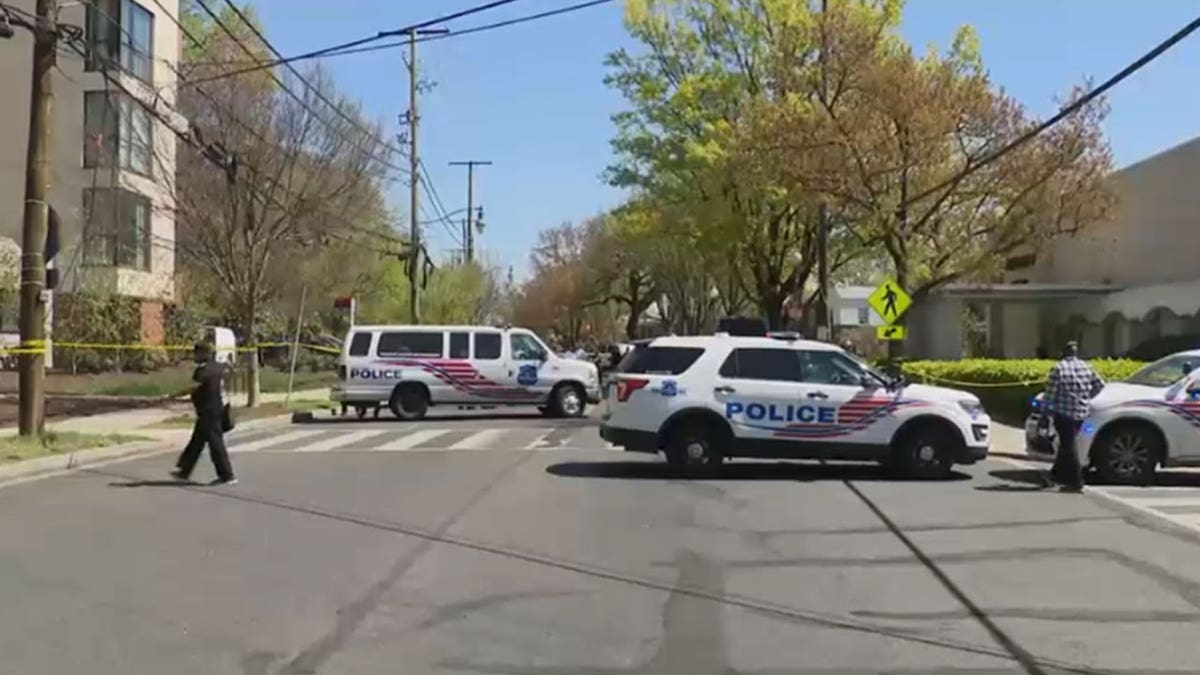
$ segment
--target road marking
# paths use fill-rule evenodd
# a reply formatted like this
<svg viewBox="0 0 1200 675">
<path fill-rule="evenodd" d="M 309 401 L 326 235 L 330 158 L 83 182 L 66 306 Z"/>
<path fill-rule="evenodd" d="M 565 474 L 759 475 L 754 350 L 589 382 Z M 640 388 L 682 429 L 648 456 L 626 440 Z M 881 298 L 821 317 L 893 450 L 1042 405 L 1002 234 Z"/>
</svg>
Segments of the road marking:
<svg viewBox="0 0 1200 675">
<path fill-rule="evenodd" d="M 320 440 L 311 444 L 294 448 L 294 452 L 322 452 L 344 447 L 349 446 L 362 440 L 378 434 L 378 430 L 368 430 L 345 433 L 331 438 Z"/>
<path fill-rule="evenodd" d="M 229 449 L 230 452 L 251 452 L 267 446 L 277 445 L 299 439 L 307 435 L 311 435 L 312 431 L 305 429 L 268 437 L 248 443 L 232 445 Z"/>
<path fill-rule="evenodd" d="M 546 432 L 548 433 L 541 434 L 531 442 L 525 446 L 524 446 L 523 450 L 533 450 L 537 449 L 542 446 L 546 438 L 550 432 Z"/>
<path fill-rule="evenodd" d="M 384 444 L 372 449 L 378 451 L 401 451 L 411 449 L 418 445 L 426 442 L 450 432 L 452 430 L 446 429 L 426 429 L 424 430 L 416 431 L 391 442 Z"/>
<path fill-rule="evenodd" d="M 490 449 L 492 443 L 510 430 L 508 429 L 486 429 L 477 432 L 447 447 L 447 449 L 453 450 L 468 449 Z"/>
</svg>

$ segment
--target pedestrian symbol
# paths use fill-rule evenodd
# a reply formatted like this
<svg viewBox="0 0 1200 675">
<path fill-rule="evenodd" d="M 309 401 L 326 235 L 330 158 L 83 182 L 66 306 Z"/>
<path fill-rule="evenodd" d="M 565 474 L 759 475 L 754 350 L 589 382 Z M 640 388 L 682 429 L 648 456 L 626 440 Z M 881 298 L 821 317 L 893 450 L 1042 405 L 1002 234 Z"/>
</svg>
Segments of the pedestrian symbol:
<svg viewBox="0 0 1200 675">
<path fill-rule="evenodd" d="M 903 340 L 906 335 L 905 327 L 900 325 L 886 325 L 877 327 L 877 339 L 885 341 L 896 341 Z"/>
<path fill-rule="evenodd" d="M 868 303 L 875 312 L 889 325 L 896 323 L 910 306 L 912 302 L 911 297 L 893 280 L 889 279 L 880 285 L 868 298 Z"/>
</svg>

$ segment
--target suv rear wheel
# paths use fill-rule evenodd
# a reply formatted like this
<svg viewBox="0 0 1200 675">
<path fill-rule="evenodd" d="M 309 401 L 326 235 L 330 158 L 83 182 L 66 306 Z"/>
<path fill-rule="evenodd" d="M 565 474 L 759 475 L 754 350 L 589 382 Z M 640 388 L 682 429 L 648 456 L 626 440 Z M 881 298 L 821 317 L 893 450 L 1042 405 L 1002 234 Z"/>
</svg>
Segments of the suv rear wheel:
<svg viewBox="0 0 1200 675">
<path fill-rule="evenodd" d="M 669 434 L 667 446 L 665 451 L 667 462 L 675 472 L 684 475 L 691 475 L 714 472 L 719 469 L 723 461 L 727 435 L 703 420 L 685 420 L 677 425 Z"/>
</svg>

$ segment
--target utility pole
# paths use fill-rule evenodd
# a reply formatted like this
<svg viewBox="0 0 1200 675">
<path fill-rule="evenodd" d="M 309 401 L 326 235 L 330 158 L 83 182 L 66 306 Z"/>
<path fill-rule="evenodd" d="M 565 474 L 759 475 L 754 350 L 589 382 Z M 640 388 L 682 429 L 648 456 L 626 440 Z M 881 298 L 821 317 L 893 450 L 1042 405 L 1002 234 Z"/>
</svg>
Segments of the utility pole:
<svg viewBox="0 0 1200 675">
<path fill-rule="evenodd" d="M 453 161 L 448 164 L 452 166 L 466 166 L 468 170 L 467 191 L 467 221 L 464 242 L 466 262 L 472 262 L 474 251 L 474 222 L 473 175 L 475 166 L 491 166 L 493 161 L 471 160 L 465 161 Z"/>
<path fill-rule="evenodd" d="M 50 207 L 47 201 L 52 173 L 50 149 L 53 141 L 53 105 L 52 72 L 56 62 L 58 0 L 37 0 L 35 25 L 33 29 L 34 41 L 29 130 L 27 146 L 25 196 L 23 221 L 19 327 L 22 347 L 34 352 L 19 354 L 19 432 L 23 437 L 44 432 L 44 355 L 36 352 L 44 348 L 45 330 L 46 270 L 43 250 L 49 226 Z"/>
<path fill-rule="evenodd" d="M 410 283 L 410 316 L 412 324 L 421 324 L 421 319 L 419 291 L 422 266 L 422 247 L 419 216 L 420 165 L 418 151 L 418 135 L 419 127 L 418 98 L 420 87 L 417 64 L 417 44 L 419 36 L 448 33 L 448 29 L 418 29 L 414 28 L 409 30 L 410 52 L 408 62 L 410 85 L 409 131 L 410 155 L 410 220 L 411 224 L 410 239 L 409 279 Z"/>
<path fill-rule="evenodd" d="M 818 339 L 830 340 L 834 339 L 829 300 L 829 271 L 828 248 L 830 227 L 826 195 L 822 195 L 818 213 L 818 224 L 817 241 L 819 301 L 817 305 Z M 828 0 L 821 0 L 821 16 L 820 81 L 822 102 L 827 102 L 828 96 L 827 51 L 828 47 L 827 34 L 827 22 Z M 821 160 L 822 168 L 826 167 L 823 154 Z"/>
</svg>

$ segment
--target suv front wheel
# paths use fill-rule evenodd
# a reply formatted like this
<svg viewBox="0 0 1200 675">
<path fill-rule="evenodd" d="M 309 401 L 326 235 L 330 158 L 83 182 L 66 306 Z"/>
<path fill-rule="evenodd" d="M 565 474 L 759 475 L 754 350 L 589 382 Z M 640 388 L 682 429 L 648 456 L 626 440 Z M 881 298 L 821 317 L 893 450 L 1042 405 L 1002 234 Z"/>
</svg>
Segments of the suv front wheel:
<svg viewBox="0 0 1200 675">
<path fill-rule="evenodd" d="M 932 479 L 948 477 L 952 471 L 954 442 L 949 433 L 933 424 L 924 424 L 898 439 L 893 449 L 893 466 L 900 474 L 906 477 L 920 479 Z"/>
</svg>

